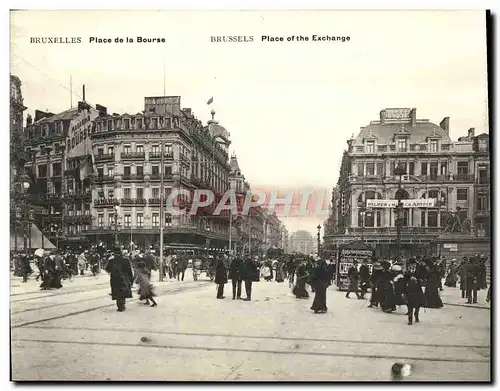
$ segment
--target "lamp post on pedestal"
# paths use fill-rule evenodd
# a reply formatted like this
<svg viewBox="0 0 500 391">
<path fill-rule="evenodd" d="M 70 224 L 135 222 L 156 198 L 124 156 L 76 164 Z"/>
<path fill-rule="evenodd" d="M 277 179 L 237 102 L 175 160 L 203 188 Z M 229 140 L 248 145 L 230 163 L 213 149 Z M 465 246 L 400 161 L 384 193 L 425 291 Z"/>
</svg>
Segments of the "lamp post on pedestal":
<svg viewBox="0 0 500 391">
<path fill-rule="evenodd" d="M 320 232 L 322 227 L 318 223 L 317 230 L 318 230 L 317 237 L 317 251 L 319 257 L 320 255 L 320 249 L 321 241 Z"/>
<path fill-rule="evenodd" d="M 365 223 L 366 209 L 364 203 L 365 202 L 359 202 L 358 205 L 359 210 L 361 219 L 360 223 L 361 227 L 361 239 L 364 243 L 364 233 Z"/>
<path fill-rule="evenodd" d="M 402 176 L 406 174 L 406 171 L 404 167 L 398 164 L 394 171 L 394 175 L 399 176 L 398 189 L 396 193 L 396 197 L 398 202 L 395 210 L 396 214 L 396 222 L 395 220 L 396 228 L 396 261 L 400 262 L 401 258 L 401 229 L 404 223 L 404 213 L 403 215 L 404 210 L 402 202 L 403 189 L 402 188 Z"/>
</svg>

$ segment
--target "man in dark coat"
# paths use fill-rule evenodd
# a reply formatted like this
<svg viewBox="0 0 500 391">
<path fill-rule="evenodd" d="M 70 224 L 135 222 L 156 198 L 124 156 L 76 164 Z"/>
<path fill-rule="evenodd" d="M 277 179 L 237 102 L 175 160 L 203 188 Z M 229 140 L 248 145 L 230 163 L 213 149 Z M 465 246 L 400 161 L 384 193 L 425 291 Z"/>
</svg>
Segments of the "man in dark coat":
<svg viewBox="0 0 500 391">
<path fill-rule="evenodd" d="M 215 282 L 217 285 L 217 299 L 224 299 L 224 286 L 227 282 L 228 281 L 227 274 L 227 270 L 225 264 L 222 259 L 218 259 L 216 265 L 215 278 Z"/>
<path fill-rule="evenodd" d="M 419 272 L 417 269 L 417 265 L 415 261 L 411 260 L 407 271 L 404 277 L 404 292 L 407 304 L 408 310 L 408 325 L 413 325 L 413 315 L 415 318 L 415 322 L 418 323 L 419 321 L 419 313 L 420 307 L 425 306 L 425 297 L 423 293 L 422 288 L 424 280 L 424 276 L 419 274 Z"/>
<path fill-rule="evenodd" d="M 31 268 L 29 255 L 23 252 L 24 253 L 19 254 L 20 261 L 21 267 L 21 274 L 23 278 L 23 282 L 26 283 L 28 279 L 29 275 L 30 275 L 34 272 Z"/>
<path fill-rule="evenodd" d="M 229 277 L 232 282 L 232 296 L 233 300 L 237 299 L 241 299 L 242 276 L 242 272 L 243 264 L 241 258 L 237 257 L 234 257 L 230 265 Z"/>
<path fill-rule="evenodd" d="M 99 266 L 99 256 L 96 250 L 91 250 L 91 252 L 89 256 L 89 264 L 91 268 L 92 276 L 96 276 L 98 272 Z"/>
<path fill-rule="evenodd" d="M 107 265 L 106 270 L 110 275 L 111 295 L 113 300 L 116 300 L 117 310 L 121 312 L 125 311 L 126 298 L 132 298 L 132 287 L 134 278 L 131 266 L 129 260 L 121 254 L 121 250 L 119 246 L 114 248 L 114 253 L 109 260 Z"/>
<path fill-rule="evenodd" d="M 469 262 L 466 267 L 466 288 L 467 304 L 473 304 L 477 303 L 477 289 L 480 272 L 480 269 L 477 260 L 469 259 Z"/>
<path fill-rule="evenodd" d="M 246 297 L 243 301 L 251 301 L 252 285 L 253 281 L 258 281 L 259 277 L 259 272 L 256 264 L 249 255 L 245 260 L 243 265 L 242 272 L 242 280 L 244 281 L 245 285 Z"/>
<path fill-rule="evenodd" d="M 345 296 L 348 299 L 351 292 L 355 293 L 358 299 L 362 299 L 361 298 L 358 292 L 359 274 L 358 270 L 357 269 L 357 263 L 358 262 L 354 261 L 352 266 L 349 268 L 348 273 L 349 280 L 350 280 L 347 292 Z"/>
<path fill-rule="evenodd" d="M 364 260 L 359 270 L 359 274 L 361 293 L 361 299 L 364 299 L 364 295 L 365 295 L 368 289 L 370 280 L 370 271 L 367 260 Z"/>
<path fill-rule="evenodd" d="M 315 295 L 313 303 L 310 309 L 317 313 L 326 313 L 328 309 L 326 303 L 326 295 L 327 289 L 330 284 L 331 276 L 326 263 L 325 260 L 320 260 L 314 268 L 313 267 L 311 278 L 311 284 L 314 288 Z"/>
<path fill-rule="evenodd" d="M 462 298 L 463 300 L 466 296 L 467 284 L 467 266 L 469 262 L 467 257 L 464 257 L 459 267 L 458 272 L 460 280 L 461 299 Z"/>
<path fill-rule="evenodd" d="M 371 278 L 371 295 L 369 308 L 378 307 L 380 300 L 380 283 L 382 274 L 384 270 L 382 266 L 378 261 L 373 264 L 373 268 Z"/>
</svg>

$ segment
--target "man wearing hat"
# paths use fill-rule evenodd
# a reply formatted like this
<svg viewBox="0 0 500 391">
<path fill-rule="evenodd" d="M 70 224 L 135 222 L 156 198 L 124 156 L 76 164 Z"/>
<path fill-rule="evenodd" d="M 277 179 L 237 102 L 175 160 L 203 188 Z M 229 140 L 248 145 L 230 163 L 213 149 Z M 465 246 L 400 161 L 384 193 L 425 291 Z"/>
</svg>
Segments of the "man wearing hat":
<svg viewBox="0 0 500 391">
<path fill-rule="evenodd" d="M 360 285 L 361 291 L 361 299 L 364 299 L 364 296 L 367 292 L 369 286 L 370 278 L 370 270 L 368 264 L 368 260 L 364 259 L 362 264 L 359 270 Z"/>
<path fill-rule="evenodd" d="M 114 253 L 107 263 L 106 270 L 110 275 L 111 295 L 113 300 L 116 300 L 117 308 L 119 312 L 125 311 L 126 298 L 132 298 L 132 287 L 134 278 L 131 266 L 129 260 L 121 254 L 121 249 L 118 245 L 113 248 Z"/>
<path fill-rule="evenodd" d="M 371 295 L 369 308 L 378 307 L 380 300 L 380 283 L 381 275 L 383 268 L 380 262 L 376 261 L 373 265 L 371 279 Z"/>
</svg>

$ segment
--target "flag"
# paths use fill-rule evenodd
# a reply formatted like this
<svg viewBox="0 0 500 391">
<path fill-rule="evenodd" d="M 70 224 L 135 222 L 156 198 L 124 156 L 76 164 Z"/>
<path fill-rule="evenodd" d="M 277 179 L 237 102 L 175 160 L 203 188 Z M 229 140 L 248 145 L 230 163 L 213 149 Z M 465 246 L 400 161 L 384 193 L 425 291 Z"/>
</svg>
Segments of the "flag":
<svg viewBox="0 0 500 391">
<path fill-rule="evenodd" d="M 213 103 L 213 97 L 212 97 L 207 101 L 207 105 L 209 105 Z"/>
<path fill-rule="evenodd" d="M 83 182 L 86 178 L 88 178 L 91 173 L 92 168 L 90 163 L 90 159 L 87 155 L 81 163 L 80 163 L 76 169 L 76 179 Z"/>
</svg>

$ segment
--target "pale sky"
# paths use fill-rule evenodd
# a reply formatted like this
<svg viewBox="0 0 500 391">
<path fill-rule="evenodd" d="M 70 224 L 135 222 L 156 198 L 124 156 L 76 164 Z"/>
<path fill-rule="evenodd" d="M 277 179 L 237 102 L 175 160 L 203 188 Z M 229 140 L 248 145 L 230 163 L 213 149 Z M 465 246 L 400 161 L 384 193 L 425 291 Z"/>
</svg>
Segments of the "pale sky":
<svg viewBox="0 0 500 391">
<path fill-rule="evenodd" d="M 135 11 L 20 11 L 11 13 L 11 72 L 22 79 L 25 104 L 31 113 L 38 109 L 60 112 L 70 107 L 69 79 L 72 75 L 74 93 L 81 96 L 81 85 L 86 84 L 86 101 L 108 107 L 108 112 L 135 113 L 143 111 L 144 97 L 164 95 L 164 66 L 166 66 L 166 95 L 181 95 L 181 106 L 192 108 L 196 116 L 205 122 L 210 118 L 210 108 L 205 102 L 213 95 L 217 120 L 231 132 L 231 151 L 235 151 L 244 174 L 253 186 L 330 189 L 336 185 L 342 154 L 348 138 L 371 120 L 377 120 L 380 110 L 387 107 L 417 108 L 417 118 L 426 118 L 437 124 L 446 116 L 450 116 L 452 140 L 464 135 L 470 127 L 476 127 L 476 134 L 488 132 L 486 32 L 484 11 Z M 286 36 L 314 35 L 350 36 L 350 42 L 260 42 L 261 35 Z M 90 36 L 103 38 L 130 37 L 165 37 L 168 43 L 128 43 L 88 44 Z M 305 229 L 316 235 L 316 225 L 323 222 L 325 215 L 315 217 L 282 219 L 290 231 Z M 30 37 L 82 37 L 82 44 L 30 44 Z M 210 43 L 210 37 L 218 35 L 253 35 L 254 43 Z M 73 96 L 74 106 L 80 98 Z"/>
</svg>

